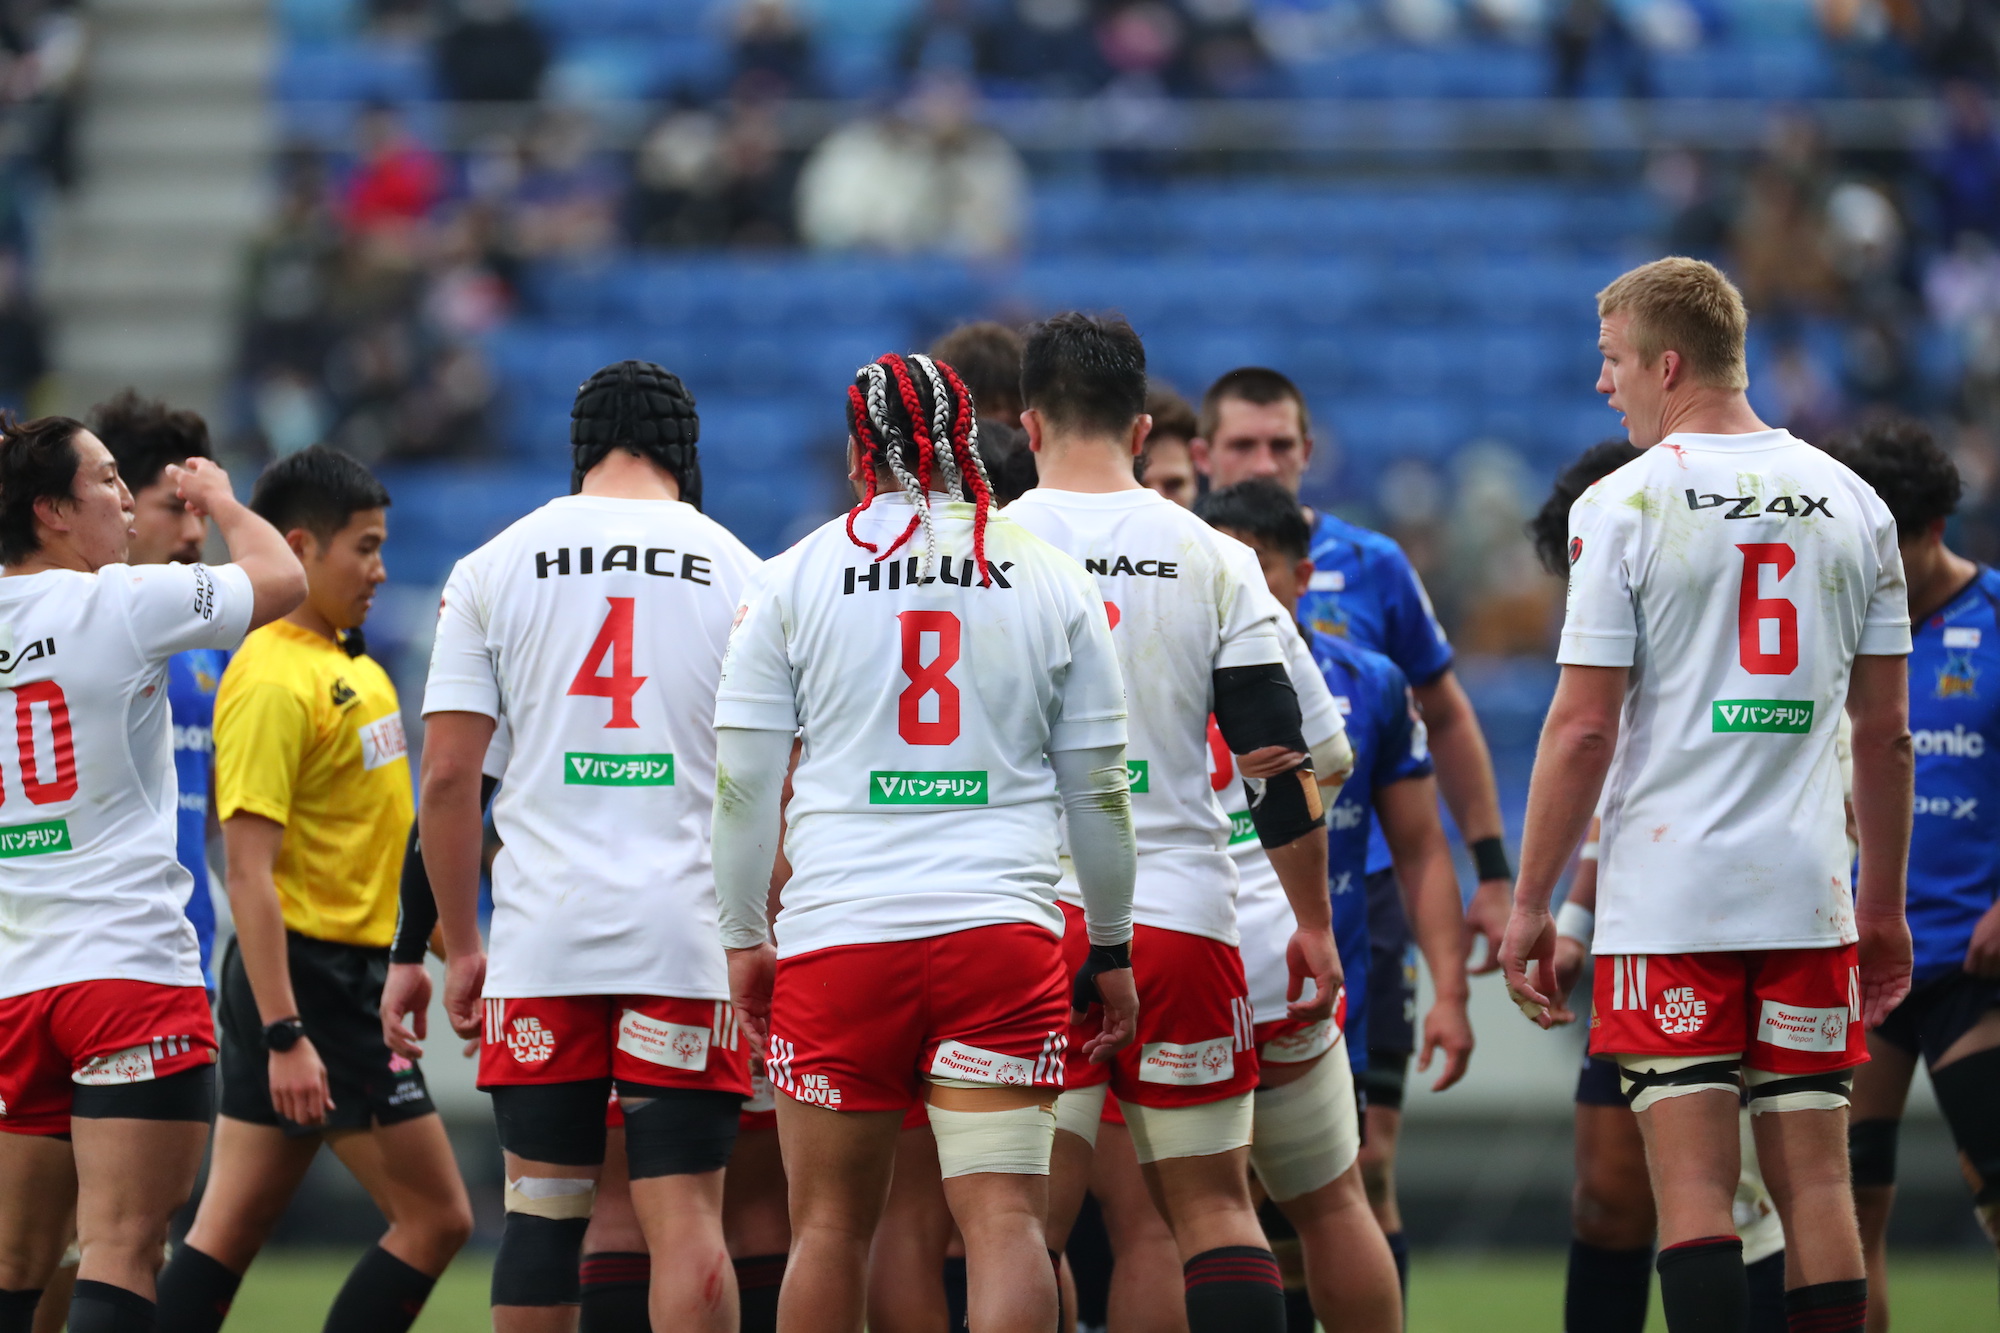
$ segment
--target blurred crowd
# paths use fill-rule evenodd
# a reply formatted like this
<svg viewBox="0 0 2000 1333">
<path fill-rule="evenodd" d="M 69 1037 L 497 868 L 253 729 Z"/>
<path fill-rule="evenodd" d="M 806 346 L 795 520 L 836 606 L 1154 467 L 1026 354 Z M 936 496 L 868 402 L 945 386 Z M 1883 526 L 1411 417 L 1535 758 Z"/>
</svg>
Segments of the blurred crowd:
<svg viewBox="0 0 2000 1333">
<path fill-rule="evenodd" d="M 31 285 L 38 221 L 50 191 L 66 188 L 74 179 L 73 130 L 87 30 L 74 0 L 0 0 L 0 407 L 24 411 L 49 368 L 45 320 Z"/>
</svg>

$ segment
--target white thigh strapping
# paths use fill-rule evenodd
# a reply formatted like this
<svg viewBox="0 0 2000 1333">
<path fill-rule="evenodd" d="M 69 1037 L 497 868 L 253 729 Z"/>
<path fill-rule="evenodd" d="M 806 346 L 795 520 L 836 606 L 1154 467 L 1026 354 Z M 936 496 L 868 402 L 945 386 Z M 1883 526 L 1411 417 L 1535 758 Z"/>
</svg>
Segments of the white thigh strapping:
<svg viewBox="0 0 2000 1333">
<path fill-rule="evenodd" d="M 1345 1051 L 1338 1049 L 1322 1057 L 1306 1075 L 1283 1086 L 1255 1092 L 1250 1160 L 1270 1196 L 1279 1203 L 1301 1197 L 1337 1179 L 1358 1159 L 1360 1128 L 1352 1077 Z"/>
<path fill-rule="evenodd" d="M 1102 1120 L 1103 1109 L 1108 1090 L 1108 1084 L 1100 1083 L 1091 1086 L 1067 1090 L 1060 1094 L 1055 1103 L 1055 1127 L 1080 1137 L 1094 1148 Z"/>
<path fill-rule="evenodd" d="M 1251 1142 L 1253 1117 L 1252 1094 L 1248 1091 L 1229 1098 L 1193 1106 L 1154 1108 L 1121 1101 L 1121 1107 L 1133 1139 L 1136 1156 L 1142 1164 L 1168 1159 L 1216 1155 L 1246 1146 Z"/>
<path fill-rule="evenodd" d="M 1038 1103 L 1006 1110 L 970 1111 L 947 1110 L 931 1103 L 927 1108 L 943 1179 L 979 1173 L 1048 1175 L 1056 1118 L 1052 1106 Z"/>
</svg>

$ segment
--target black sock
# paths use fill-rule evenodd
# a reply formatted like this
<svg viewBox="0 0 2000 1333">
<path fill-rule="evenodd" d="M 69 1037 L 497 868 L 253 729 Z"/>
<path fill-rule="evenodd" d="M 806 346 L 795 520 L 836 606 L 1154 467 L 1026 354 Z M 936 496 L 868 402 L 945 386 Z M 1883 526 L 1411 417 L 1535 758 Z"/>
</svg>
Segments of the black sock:
<svg viewBox="0 0 2000 1333">
<path fill-rule="evenodd" d="M 1606 1249 L 1573 1239 L 1570 1249 L 1565 1290 L 1564 1333 L 1643 1333 L 1650 1296 L 1653 1252 L 1651 1246 L 1629 1250 Z"/>
<path fill-rule="evenodd" d="M 1746 1333 L 1748 1293 L 1740 1239 L 1733 1235 L 1705 1237 L 1663 1249 L 1656 1260 L 1668 1333 Z"/>
<path fill-rule="evenodd" d="M 1286 1287 L 1284 1291 L 1287 1333 L 1315 1333 L 1316 1319 L 1308 1290 L 1302 1287 Z"/>
<path fill-rule="evenodd" d="M 40 1289 L 26 1290 L 14 1290 L 0 1289 L 0 1333 L 31 1333 L 35 1315 L 42 1293 Z"/>
<path fill-rule="evenodd" d="M 1866 1321 L 1868 1292 L 1865 1278 L 1821 1283 L 1789 1290 L 1785 1295 L 1790 1333 L 1863 1333 Z"/>
<path fill-rule="evenodd" d="M 79 1279 L 74 1285 L 67 1328 L 69 1333 L 156 1333 L 156 1304 L 131 1291 L 105 1283 Z"/>
<path fill-rule="evenodd" d="M 1784 1252 L 1780 1251 L 1745 1267 L 1748 1295 L 1748 1333 L 1788 1333 L 1788 1316 L 1785 1287 Z"/>
<path fill-rule="evenodd" d="M 785 1252 L 739 1258 L 733 1261 L 739 1290 L 740 1333 L 775 1333 L 777 1325 L 777 1306 L 787 1261 Z M 963 1272 L 963 1260 L 959 1260 L 961 1277 Z"/>
<path fill-rule="evenodd" d="M 1260 1246 L 1226 1246 L 1199 1253 L 1184 1264 L 1185 1299 L 1191 1333 L 1282 1333 L 1286 1328 L 1286 1304 L 1280 1269 L 1271 1250 Z"/>
<path fill-rule="evenodd" d="M 435 1280 L 377 1245 L 371 1247 L 355 1265 L 330 1307 L 323 1333 L 406 1333 L 421 1312 L 435 1284 Z"/>
<path fill-rule="evenodd" d="M 580 1304 L 579 1333 L 650 1333 L 649 1301 L 651 1266 L 647 1252 L 615 1252 L 599 1251 L 583 1255 L 580 1268 Z"/>
<path fill-rule="evenodd" d="M 1409 1278 L 1409 1249 L 1406 1235 L 1402 1230 L 1384 1234 L 1392 1255 L 1397 1271 L 1400 1289 L 1406 1307 Z"/>
<path fill-rule="evenodd" d="M 212 1257 L 184 1242 L 178 1246 L 157 1280 L 158 1304 L 157 1322 L 160 1333 L 218 1333 L 228 1313 L 243 1278 Z"/>
<path fill-rule="evenodd" d="M 948 1312 L 948 1328 L 955 1331 L 967 1328 L 969 1304 L 967 1270 L 967 1262 L 964 1256 L 949 1256 L 944 1260 L 942 1277 Z"/>
</svg>

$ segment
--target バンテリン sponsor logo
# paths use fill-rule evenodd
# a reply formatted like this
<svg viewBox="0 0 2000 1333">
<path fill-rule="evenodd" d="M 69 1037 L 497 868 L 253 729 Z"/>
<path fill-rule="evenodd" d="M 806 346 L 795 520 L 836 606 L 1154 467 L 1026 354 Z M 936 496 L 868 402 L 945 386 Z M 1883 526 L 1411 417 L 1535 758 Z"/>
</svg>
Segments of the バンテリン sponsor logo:
<svg viewBox="0 0 2000 1333">
<path fill-rule="evenodd" d="M 671 753 L 637 754 L 625 755 L 567 752 L 564 758 L 564 781 L 566 785 L 631 786 L 666 786 L 675 784 L 674 757 Z"/>
<path fill-rule="evenodd" d="M 876 805 L 986 805 L 988 798 L 988 774 L 984 771 L 874 771 L 870 773 L 869 802 Z"/>
<path fill-rule="evenodd" d="M 1811 731 L 1815 704 L 1811 701 L 1758 700 L 1718 700 L 1712 702 L 1712 732 L 1717 733 L 1760 733 L 1805 734 Z"/>
<path fill-rule="evenodd" d="M 67 820 L 57 819 L 28 824 L 0 827 L 0 859 L 13 858 L 68 851 L 73 848 Z"/>
<path fill-rule="evenodd" d="M 1149 792 L 1149 761 L 1128 759 L 1126 763 L 1129 792 L 1133 794 L 1145 794 Z"/>
</svg>

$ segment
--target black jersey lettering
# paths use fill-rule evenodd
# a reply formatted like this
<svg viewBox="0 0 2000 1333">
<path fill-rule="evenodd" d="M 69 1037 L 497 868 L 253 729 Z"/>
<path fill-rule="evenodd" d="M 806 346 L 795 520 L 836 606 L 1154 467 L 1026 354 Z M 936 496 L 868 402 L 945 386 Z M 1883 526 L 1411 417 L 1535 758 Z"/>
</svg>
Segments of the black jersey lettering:
<svg viewBox="0 0 2000 1333">
<path fill-rule="evenodd" d="M 630 545 L 620 545 L 609 549 L 606 553 L 601 567 L 603 571 L 608 572 L 618 568 L 637 572 L 637 547 Z"/>
<path fill-rule="evenodd" d="M 567 547 L 557 548 L 553 561 L 545 551 L 536 553 L 537 577 L 544 579 L 548 577 L 552 568 L 558 575 L 566 575 L 570 573 L 570 551 Z"/>
<path fill-rule="evenodd" d="M 1087 572 L 1095 575 L 1108 577 L 1120 575 L 1177 579 L 1177 563 L 1144 558 L 1135 561 L 1122 554 L 1112 558 L 1088 558 L 1084 561 Z"/>
<path fill-rule="evenodd" d="M 644 572 L 649 575 L 663 577 L 674 577 L 672 568 L 660 568 L 657 564 L 657 557 L 675 555 L 674 548 L 648 548 L 644 554 Z"/>
</svg>

